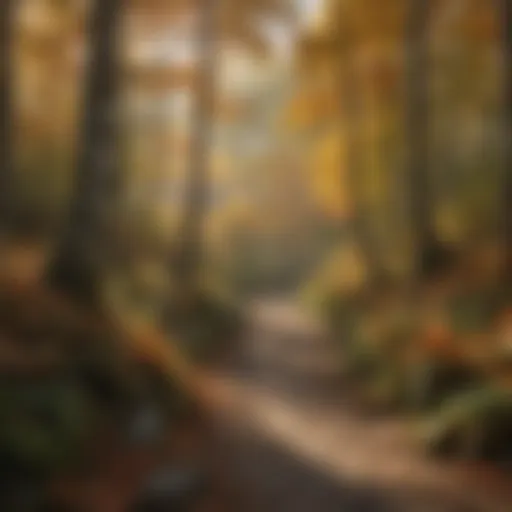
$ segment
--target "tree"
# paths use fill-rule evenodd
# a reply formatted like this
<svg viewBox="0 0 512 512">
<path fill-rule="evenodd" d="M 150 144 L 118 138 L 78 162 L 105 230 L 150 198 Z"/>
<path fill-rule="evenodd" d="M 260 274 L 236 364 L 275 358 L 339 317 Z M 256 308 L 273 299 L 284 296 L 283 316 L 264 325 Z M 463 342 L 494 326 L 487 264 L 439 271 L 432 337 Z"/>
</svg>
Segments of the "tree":
<svg viewBox="0 0 512 512">
<path fill-rule="evenodd" d="M 429 0 L 410 0 L 407 20 L 406 36 L 407 54 L 406 62 L 407 84 L 407 121 L 406 125 L 408 149 L 408 173 L 412 223 L 415 233 L 416 251 L 414 264 L 414 271 L 417 277 L 422 271 L 425 251 L 432 238 L 432 233 L 430 221 L 429 188 L 427 175 L 428 167 L 428 94 L 426 75 L 427 69 L 427 29 L 428 7 Z"/>
<path fill-rule="evenodd" d="M 15 0 L 5 0 L 2 4 L 2 16 L 0 16 L 0 229 L 5 230 L 9 223 L 12 212 L 13 190 L 13 163 L 12 116 L 12 74 L 11 69 L 13 12 Z"/>
<path fill-rule="evenodd" d="M 190 287 L 194 288 L 192 280 L 196 279 L 202 256 L 203 219 L 207 203 L 208 184 L 209 151 L 212 132 L 212 124 L 215 89 L 216 17 L 217 11 L 217 1 L 201 0 L 198 3 L 198 51 L 199 57 L 195 96 L 195 109 L 192 127 L 192 139 L 190 145 L 189 167 L 185 201 L 185 208 L 181 230 L 176 265 L 176 274 L 180 282 L 180 291 L 189 291 Z"/>
<path fill-rule="evenodd" d="M 341 20 L 340 35 L 339 76 L 342 121 L 345 126 L 344 134 L 346 138 L 346 164 L 348 169 L 347 173 L 352 200 L 352 212 L 351 225 L 366 265 L 369 284 L 375 283 L 384 278 L 385 272 L 367 217 L 362 207 L 363 201 L 362 176 L 363 168 L 361 160 L 364 150 L 361 146 L 361 119 L 362 111 L 360 86 L 357 82 L 357 74 L 352 57 L 351 36 L 349 26 Z M 343 14 L 339 17 L 343 19 Z"/>
<path fill-rule="evenodd" d="M 415 280 L 420 281 L 424 278 L 442 272 L 449 263 L 452 256 L 448 250 L 440 244 L 433 227 L 433 197 L 429 177 L 429 125 L 428 46 L 428 29 L 430 14 L 430 0 L 409 0 L 406 21 L 406 81 L 406 113 L 407 173 L 409 184 L 409 196 L 414 245 L 413 271 Z"/>
<path fill-rule="evenodd" d="M 369 28 L 360 26 L 361 7 L 351 3 L 341 3 L 332 1 L 327 4 L 327 23 L 321 32 L 305 38 L 301 47 L 302 59 L 311 62 L 305 62 L 309 71 L 316 61 L 327 60 L 336 73 L 338 102 L 340 109 L 335 122 L 343 125 L 343 141 L 338 142 L 344 144 L 344 167 L 346 167 L 347 186 L 351 200 L 351 213 L 349 221 L 349 227 L 358 246 L 368 274 L 369 283 L 376 283 L 385 277 L 386 273 L 368 214 L 364 207 L 365 186 L 363 157 L 365 150 L 362 139 L 362 119 L 364 115 L 363 96 L 363 88 L 356 64 L 355 54 L 363 35 L 367 35 Z"/>
<path fill-rule="evenodd" d="M 104 260 L 104 249 L 107 242 L 115 199 L 120 189 L 119 155 L 117 146 L 119 113 L 117 109 L 119 69 L 117 46 L 118 26 L 120 19 L 122 0 L 96 0 L 93 5 L 90 28 L 91 50 L 86 79 L 82 132 L 76 166 L 76 173 L 69 218 L 55 257 L 48 270 L 48 279 L 54 287 L 74 298 L 90 305 L 98 304 Z"/>
<path fill-rule="evenodd" d="M 249 0 L 243 3 L 233 0 L 199 0 L 194 4 L 198 10 L 198 47 L 199 60 L 197 73 L 195 79 L 195 109 L 192 126 L 192 139 L 190 145 L 190 155 L 185 197 L 185 208 L 177 251 L 175 255 L 175 264 L 174 273 L 177 278 L 181 292 L 193 291 L 203 256 L 203 223 L 209 189 L 208 183 L 209 169 L 209 153 L 214 113 L 214 103 L 216 99 L 215 81 L 216 77 L 215 70 L 216 53 L 221 50 L 218 44 L 220 34 L 223 40 L 237 41 L 252 51 L 259 53 L 266 51 L 264 39 L 251 23 L 256 19 L 258 14 L 268 15 L 274 12 L 284 12 L 280 0 Z"/>
<path fill-rule="evenodd" d="M 508 285 L 512 284 L 512 3 L 508 0 L 500 0 L 503 23 L 503 36 L 504 68 L 504 86 L 506 134 L 505 143 L 505 178 L 503 190 L 505 210 L 504 228 L 505 240 L 504 244 L 505 248 L 506 278 Z"/>
</svg>

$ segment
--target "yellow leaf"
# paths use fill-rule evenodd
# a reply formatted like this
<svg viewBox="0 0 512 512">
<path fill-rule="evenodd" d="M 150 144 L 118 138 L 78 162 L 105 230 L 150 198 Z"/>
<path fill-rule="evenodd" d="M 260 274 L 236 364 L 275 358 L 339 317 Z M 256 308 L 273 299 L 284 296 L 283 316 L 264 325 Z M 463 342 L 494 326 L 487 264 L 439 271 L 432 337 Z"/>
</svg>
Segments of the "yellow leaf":
<svg viewBox="0 0 512 512">
<path fill-rule="evenodd" d="M 313 149 L 310 162 L 310 176 L 314 195 L 320 207 L 328 214 L 337 217 L 341 217 L 347 213 L 348 200 L 345 183 L 344 146 L 344 141 L 340 129 L 332 129 Z"/>
</svg>

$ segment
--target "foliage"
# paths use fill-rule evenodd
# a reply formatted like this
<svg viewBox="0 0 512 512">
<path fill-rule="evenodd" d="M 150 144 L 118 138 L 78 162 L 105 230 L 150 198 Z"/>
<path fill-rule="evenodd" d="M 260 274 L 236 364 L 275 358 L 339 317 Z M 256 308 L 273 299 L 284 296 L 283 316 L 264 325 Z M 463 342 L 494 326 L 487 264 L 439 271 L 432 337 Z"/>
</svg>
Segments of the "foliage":
<svg viewBox="0 0 512 512">
<path fill-rule="evenodd" d="M 446 401 L 433 418 L 426 423 L 423 434 L 430 450 L 448 456 L 460 456 L 473 459 L 491 459 L 499 461 L 505 461 L 509 460 L 512 450 L 509 433 L 512 425 L 512 399 L 510 391 L 492 387 L 475 388 Z"/>
<path fill-rule="evenodd" d="M 90 400 L 78 384 L 61 379 L 54 382 L 36 379 L 32 382 L 24 382 L 12 384 L 3 383 L 0 392 L 0 406 L 2 417 L 0 435 L 0 451 L 5 465 L 8 460 L 17 468 L 25 467 L 37 473 L 47 474 L 64 468 L 71 462 L 76 462 L 76 454 L 80 453 L 93 427 L 94 408 Z"/>
<path fill-rule="evenodd" d="M 180 340 L 180 345 L 184 352 L 197 361 L 207 361 L 213 359 L 226 351 L 234 341 L 241 328 L 243 320 L 240 309 L 220 296 L 208 291 L 201 291 L 190 302 L 181 294 L 171 299 L 164 320 L 168 329 Z"/>
<path fill-rule="evenodd" d="M 424 440 L 433 452 L 449 450 L 460 456 L 496 457 L 499 449 L 508 450 L 508 442 L 504 435 L 512 412 L 509 396 L 510 367 L 506 349 L 510 326 L 510 295 L 493 277 L 483 258 L 470 258 L 459 263 L 459 273 L 425 285 L 414 301 L 407 297 L 406 290 L 391 282 L 369 286 L 363 282 L 357 287 L 345 288 L 336 285 L 332 275 L 320 272 L 311 286 L 317 291 L 316 303 L 333 332 L 347 373 L 359 390 L 359 396 L 371 406 L 397 409 L 432 418 L 428 423 L 433 426 Z"/>
<path fill-rule="evenodd" d="M 83 464 L 89 457 L 88 448 L 108 425 L 121 431 L 126 420 L 141 401 L 156 402 L 173 420 L 189 407 L 183 391 L 159 359 L 143 358 L 125 342 L 126 334 L 120 329 L 102 319 L 91 316 L 57 297 L 42 290 L 4 282 L 0 290 L 0 313 L 2 329 L 0 347 L 0 450 L 2 454 L 2 470 L 16 475 L 46 479 L 59 472 Z"/>
</svg>

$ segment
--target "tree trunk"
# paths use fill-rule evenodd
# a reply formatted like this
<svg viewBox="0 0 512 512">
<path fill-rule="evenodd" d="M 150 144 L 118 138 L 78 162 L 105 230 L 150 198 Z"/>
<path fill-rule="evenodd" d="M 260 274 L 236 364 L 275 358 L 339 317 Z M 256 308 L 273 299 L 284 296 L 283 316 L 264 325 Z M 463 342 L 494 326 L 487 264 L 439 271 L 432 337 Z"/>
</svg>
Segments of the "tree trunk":
<svg viewBox="0 0 512 512">
<path fill-rule="evenodd" d="M 372 285 L 384 278 L 385 273 L 379 253 L 379 248 L 373 235 L 369 219 L 368 213 L 364 211 L 363 169 L 361 158 L 364 150 L 361 146 L 361 99 L 355 74 L 355 70 L 350 68 L 350 63 L 345 62 L 345 69 L 342 76 L 342 87 L 343 109 L 345 118 L 346 158 L 350 194 L 352 203 L 351 222 L 353 233 L 358 244 L 367 269 L 368 285 Z"/>
<path fill-rule="evenodd" d="M 13 194 L 13 146 L 12 113 L 12 42 L 15 0 L 3 0 L 1 8 L 2 12 L 0 18 L 0 231 L 5 231 L 9 226 L 12 220 Z"/>
<path fill-rule="evenodd" d="M 501 11 L 501 16 L 503 20 L 503 42 L 504 64 L 504 95 L 505 129 L 506 135 L 504 147 L 505 154 L 504 156 L 505 174 L 503 193 L 504 205 L 504 240 L 505 262 L 505 278 L 508 285 L 512 285 L 512 2 L 509 0 L 500 0 L 502 7 Z"/>
<path fill-rule="evenodd" d="M 91 46 L 83 109 L 82 134 L 76 166 L 75 184 L 72 196 L 69 219 L 54 260 L 47 271 L 51 285 L 75 299 L 93 305 L 98 303 L 105 256 L 104 247 L 108 244 L 113 213 L 120 188 L 120 159 L 118 143 L 119 127 L 118 83 L 119 77 L 119 66 L 117 42 L 122 0 L 96 0 L 92 8 L 90 31 Z"/>
<path fill-rule="evenodd" d="M 215 34 L 216 0 L 198 0 L 199 11 L 198 34 L 199 41 L 198 48 L 199 58 L 195 110 L 193 121 L 190 149 L 189 166 L 185 194 L 185 205 L 178 249 L 175 272 L 177 279 L 177 285 L 182 292 L 192 291 L 198 285 L 197 280 L 204 253 L 203 241 L 204 235 L 204 219 L 207 207 L 209 186 L 208 181 L 209 154 L 212 132 L 215 85 Z"/>
<path fill-rule="evenodd" d="M 409 182 L 409 197 L 414 249 L 413 273 L 416 280 L 420 280 L 424 277 L 430 252 L 435 244 L 435 235 L 432 228 L 431 207 L 432 198 L 428 176 L 429 165 L 428 100 L 428 36 L 429 0 L 409 0 L 409 9 L 407 21 L 406 50 L 407 100 L 406 113 L 407 118 L 406 127 L 406 135 L 408 159 L 407 166 L 407 174 Z"/>
<path fill-rule="evenodd" d="M 363 171 L 362 158 L 364 149 L 361 143 L 362 100 L 353 60 L 350 52 L 348 35 L 342 21 L 340 26 L 341 40 L 341 55 L 339 69 L 339 81 L 341 89 L 341 111 L 344 127 L 344 133 L 346 149 L 346 161 L 348 182 L 352 206 L 350 227 L 361 253 L 367 272 L 367 279 L 370 286 L 380 281 L 386 273 L 379 255 L 379 249 L 374 238 L 367 213 L 364 209 Z"/>
</svg>

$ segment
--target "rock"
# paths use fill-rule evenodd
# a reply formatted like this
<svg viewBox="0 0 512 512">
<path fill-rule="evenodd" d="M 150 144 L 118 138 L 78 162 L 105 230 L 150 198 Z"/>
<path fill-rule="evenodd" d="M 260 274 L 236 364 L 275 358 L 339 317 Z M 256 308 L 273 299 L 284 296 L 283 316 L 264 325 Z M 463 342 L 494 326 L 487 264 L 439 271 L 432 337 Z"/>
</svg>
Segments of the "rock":
<svg viewBox="0 0 512 512">
<path fill-rule="evenodd" d="M 204 474 L 196 468 L 181 468 L 165 467 L 152 474 L 143 489 L 132 511 L 133 512 L 161 512 L 187 510 L 195 500 L 199 499 L 206 489 L 206 480 Z"/>
<path fill-rule="evenodd" d="M 126 433 L 129 442 L 135 445 L 140 445 L 153 444 L 159 441 L 165 435 L 167 424 L 165 416 L 161 410 L 156 406 L 150 405 L 146 405 L 139 408 L 128 423 Z"/>
</svg>

